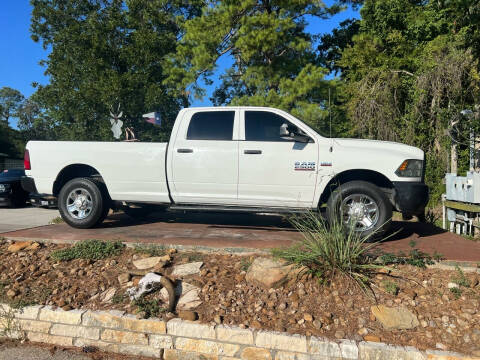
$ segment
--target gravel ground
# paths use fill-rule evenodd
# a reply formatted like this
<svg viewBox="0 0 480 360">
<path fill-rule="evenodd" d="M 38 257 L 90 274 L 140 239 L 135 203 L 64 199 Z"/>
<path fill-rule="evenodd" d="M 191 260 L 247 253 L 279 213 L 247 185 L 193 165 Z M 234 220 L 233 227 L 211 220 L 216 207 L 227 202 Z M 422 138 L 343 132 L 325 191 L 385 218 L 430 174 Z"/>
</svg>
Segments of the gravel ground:
<svg viewBox="0 0 480 360">
<path fill-rule="evenodd" d="M 347 338 L 359 341 L 367 338 L 389 343 L 413 346 L 422 349 L 435 349 L 440 342 L 442 348 L 465 353 L 471 353 L 480 350 L 480 274 L 432 269 L 422 269 L 408 265 L 396 266 L 392 271 L 384 270 L 372 278 L 375 298 L 347 279 L 340 277 L 334 278 L 329 285 L 322 284 L 315 278 L 307 274 L 298 279 L 293 279 L 278 289 L 266 289 L 246 281 L 246 272 L 254 258 L 231 255 L 221 255 L 190 253 L 172 253 L 169 263 L 156 270 L 168 276 L 175 265 L 201 261 L 203 265 L 199 274 L 176 278 L 197 288 L 201 304 L 194 309 L 201 322 L 230 324 L 253 328 L 265 329 L 332 338 Z M 0 247 L 0 284 L 3 288 L 3 297 L 0 301 L 46 304 L 61 307 L 66 310 L 80 308 L 97 310 L 104 309 L 115 309 L 144 316 L 125 294 L 126 289 L 137 283 L 141 276 L 129 277 L 128 272 L 134 268 L 133 261 L 150 256 L 131 249 L 125 249 L 120 254 L 104 260 L 77 260 L 58 262 L 50 258 L 50 252 L 66 245 L 50 245 L 32 250 L 11 253 L 7 251 L 8 243 L 4 242 Z M 379 322 L 371 313 L 371 306 L 383 304 L 389 307 L 402 306 L 417 316 L 420 325 L 410 330 L 384 330 Z M 161 300 L 156 293 L 146 296 L 146 300 Z M 460 283 L 458 291 L 450 291 L 451 283 Z M 155 315 L 168 319 L 175 314 L 161 313 Z"/>
</svg>

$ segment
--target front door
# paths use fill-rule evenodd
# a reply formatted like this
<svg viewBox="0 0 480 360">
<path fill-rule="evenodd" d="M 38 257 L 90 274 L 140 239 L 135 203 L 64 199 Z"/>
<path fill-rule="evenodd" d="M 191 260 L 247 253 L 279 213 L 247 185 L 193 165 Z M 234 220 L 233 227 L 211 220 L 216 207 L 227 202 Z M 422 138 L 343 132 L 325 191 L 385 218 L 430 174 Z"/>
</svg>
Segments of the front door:
<svg viewBox="0 0 480 360">
<path fill-rule="evenodd" d="M 171 191 L 173 199 L 176 203 L 227 204 L 235 204 L 237 200 L 238 172 L 238 141 L 233 137 L 238 128 L 237 110 L 220 109 L 213 111 L 194 111 L 186 114 L 172 148 L 168 150 L 172 152 L 172 187 Z"/>
<path fill-rule="evenodd" d="M 281 137 L 282 127 L 297 127 L 278 113 L 267 111 L 256 111 L 244 110 L 243 123 L 244 141 L 239 141 L 239 175 L 238 198 L 240 204 L 255 206 L 272 206 L 302 208 L 312 207 L 314 196 L 317 175 L 318 157 L 318 144 L 313 141 L 306 143 L 299 142 L 289 138 Z"/>
</svg>

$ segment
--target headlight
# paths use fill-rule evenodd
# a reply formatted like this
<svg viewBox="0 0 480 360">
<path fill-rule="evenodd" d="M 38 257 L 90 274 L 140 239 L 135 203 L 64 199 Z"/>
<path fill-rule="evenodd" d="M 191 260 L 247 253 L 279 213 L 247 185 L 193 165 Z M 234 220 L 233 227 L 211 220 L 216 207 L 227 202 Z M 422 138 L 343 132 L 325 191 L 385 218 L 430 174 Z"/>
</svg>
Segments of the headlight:
<svg viewBox="0 0 480 360">
<path fill-rule="evenodd" d="M 410 160 L 405 160 L 398 168 L 395 173 L 397 176 L 402 177 L 422 177 L 423 167 L 423 161 L 421 160 L 409 159 Z"/>
<path fill-rule="evenodd" d="M 10 189 L 10 185 L 8 184 L 0 184 L 0 192 L 5 192 L 9 190 Z"/>
</svg>

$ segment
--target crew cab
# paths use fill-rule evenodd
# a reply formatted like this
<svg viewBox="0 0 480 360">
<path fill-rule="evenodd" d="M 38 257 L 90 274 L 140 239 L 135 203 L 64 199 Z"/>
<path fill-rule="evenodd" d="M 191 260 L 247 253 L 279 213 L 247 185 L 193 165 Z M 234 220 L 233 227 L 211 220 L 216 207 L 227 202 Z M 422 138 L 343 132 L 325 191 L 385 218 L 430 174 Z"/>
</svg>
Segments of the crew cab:
<svg viewBox="0 0 480 360">
<path fill-rule="evenodd" d="M 407 215 L 421 215 L 428 200 L 428 187 L 423 183 L 424 167 L 424 152 L 418 148 L 398 143 L 368 140 L 330 138 L 322 136 L 305 123 L 288 113 L 278 109 L 261 107 L 207 107 L 182 109 L 176 117 L 169 143 L 29 141 L 26 147 L 24 187 L 27 191 L 57 196 L 60 213 L 65 222 L 76 228 L 90 228 L 103 221 L 110 208 L 122 206 L 128 209 L 147 209 L 153 204 L 172 209 L 226 211 L 287 213 L 325 210 L 328 219 L 332 220 L 337 216 L 363 234 L 380 233 L 387 230 L 393 208 Z"/>
</svg>

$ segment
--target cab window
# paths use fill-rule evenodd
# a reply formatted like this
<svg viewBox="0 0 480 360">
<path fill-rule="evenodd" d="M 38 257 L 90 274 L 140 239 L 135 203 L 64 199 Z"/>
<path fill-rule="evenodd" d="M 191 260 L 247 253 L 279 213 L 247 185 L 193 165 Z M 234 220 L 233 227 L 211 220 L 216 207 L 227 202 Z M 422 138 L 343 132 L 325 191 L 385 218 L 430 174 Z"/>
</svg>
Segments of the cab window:
<svg viewBox="0 0 480 360">
<path fill-rule="evenodd" d="M 287 120 L 281 116 L 271 112 L 263 111 L 245 111 L 245 141 L 279 141 L 283 142 L 292 140 L 281 136 L 281 129 L 282 125 L 287 124 L 287 127 L 292 130 L 297 128 Z"/>
<path fill-rule="evenodd" d="M 235 111 L 208 111 L 206 112 L 197 112 L 191 117 L 187 133 L 187 140 L 232 140 L 234 123 Z"/>
</svg>

